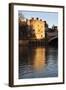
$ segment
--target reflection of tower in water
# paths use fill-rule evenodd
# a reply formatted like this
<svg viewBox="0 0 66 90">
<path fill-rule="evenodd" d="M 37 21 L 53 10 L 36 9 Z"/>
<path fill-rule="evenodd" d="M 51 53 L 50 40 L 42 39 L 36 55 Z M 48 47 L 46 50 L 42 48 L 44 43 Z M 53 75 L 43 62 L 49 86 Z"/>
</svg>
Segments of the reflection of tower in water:
<svg viewBox="0 0 66 90">
<path fill-rule="evenodd" d="M 33 68 L 38 71 L 42 70 L 43 68 L 44 70 L 44 66 L 46 65 L 46 52 L 45 54 L 46 49 L 44 48 L 37 48 L 35 52 L 35 54 L 33 64 Z"/>
<path fill-rule="evenodd" d="M 36 48 L 29 47 L 31 48 L 27 47 L 20 47 L 20 51 L 19 49 L 20 53 L 19 55 L 21 56 L 19 56 L 20 60 L 20 65 L 25 64 L 23 65 L 27 66 L 27 69 L 29 65 L 30 69 L 32 68 L 32 70 L 39 71 L 45 70 L 44 69 L 45 67 L 47 62 L 46 59 L 46 47 L 34 47 Z M 29 70 L 28 69 L 28 71 L 29 71 Z"/>
</svg>

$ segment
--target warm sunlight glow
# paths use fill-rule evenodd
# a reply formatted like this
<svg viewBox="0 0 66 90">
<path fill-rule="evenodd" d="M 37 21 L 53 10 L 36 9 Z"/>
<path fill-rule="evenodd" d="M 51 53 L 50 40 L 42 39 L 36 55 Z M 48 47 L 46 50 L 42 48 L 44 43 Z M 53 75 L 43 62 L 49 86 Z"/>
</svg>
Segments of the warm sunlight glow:
<svg viewBox="0 0 66 90">
<path fill-rule="evenodd" d="M 35 31 L 35 35 L 37 39 L 41 39 L 45 38 L 45 22 L 41 20 L 37 19 L 39 20 L 35 19 L 36 20 L 32 19 L 31 22 L 31 28 L 32 26 L 34 33 Z"/>
<path fill-rule="evenodd" d="M 37 48 L 35 54 L 36 52 L 34 62 L 33 68 L 34 66 L 35 70 L 40 70 L 44 69 L 44 68 L 46 61 L 45 48 Z"/>
</svg>

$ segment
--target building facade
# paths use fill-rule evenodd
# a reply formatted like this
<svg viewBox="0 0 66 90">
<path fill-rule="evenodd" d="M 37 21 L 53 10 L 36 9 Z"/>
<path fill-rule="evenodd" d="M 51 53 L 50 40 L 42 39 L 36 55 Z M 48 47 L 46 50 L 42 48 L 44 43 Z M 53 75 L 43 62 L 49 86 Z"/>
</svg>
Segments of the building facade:
<svg viewBox="0 0 66 90">
<path fill-rule="evenodd" d="M 46 27 L 46 21 L 42 21 L 42 19 L 36 18 L 37 19 L 32 18 L 31 19 L 27 19 L 23 21 L 24 20 L 19 20 L 19 37 L 22 39 L 35 39 L 40 40 L 41 39 L 45 39 Z"/>
<path fill-rule="evenodd" d="M 39 18 L 34 19 L 33 17 L 32 19 L 28 20 L 27 21 L 28 26 L 30 26 L 31 32 L 33 37 L 31 38 L 36 39 L 34 38 L 39 39 L 44 39 L 45 37 L 45 24 L 44 20 L 43 22 L 41 18 L 39 21 Z"/>
</svg>

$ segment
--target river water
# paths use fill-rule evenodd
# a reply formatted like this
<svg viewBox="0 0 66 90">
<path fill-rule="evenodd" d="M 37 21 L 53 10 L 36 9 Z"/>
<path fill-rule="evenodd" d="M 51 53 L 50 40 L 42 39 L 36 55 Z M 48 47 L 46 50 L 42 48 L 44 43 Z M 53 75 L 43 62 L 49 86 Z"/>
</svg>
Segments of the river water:
<svg viewBox="0 0 66 90">
<path fill-rule="evenodd" d="M 50 47 L 52 46 L 46 47 L 34 47 L 20 46 L 19 49 L 19 79 L 25 79 L 29 78 L 27 79 L 32 78 L 38 78 L 53 77 L 57 77 L 58 75 L 58 51 L 57 47 Z"/>
</svg>

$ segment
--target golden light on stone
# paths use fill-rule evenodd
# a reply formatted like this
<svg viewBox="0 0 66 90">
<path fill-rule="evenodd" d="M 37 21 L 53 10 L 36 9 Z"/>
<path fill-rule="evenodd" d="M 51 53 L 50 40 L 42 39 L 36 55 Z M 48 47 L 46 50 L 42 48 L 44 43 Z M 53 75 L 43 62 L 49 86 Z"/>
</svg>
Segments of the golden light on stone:
<svg viewBox="0 0 66 90">
<path fill-rule="evenodd" d="M 44 69 L 44 67 L 46 64 L 46 57 L 45 52 L 45 48 L 37 48 L 35 54 L 34 59 L 35 57 L 33 64 L 33 68 L 38 71 Z"/>
<path fill-rule="evenodd" d="M 41 20 L 37 19 L 34 19 L 34 18 L 30 20 L 30 24 L 34 31 L 35 31 L 35 35 L 37 39 L 41 39 L 45 38 L 45 22 Z"/>
</svg>

